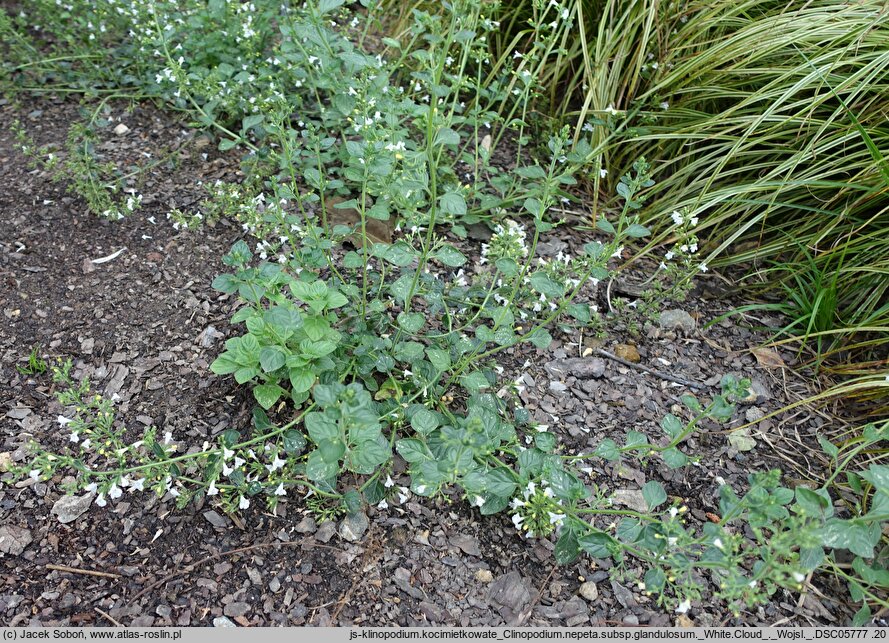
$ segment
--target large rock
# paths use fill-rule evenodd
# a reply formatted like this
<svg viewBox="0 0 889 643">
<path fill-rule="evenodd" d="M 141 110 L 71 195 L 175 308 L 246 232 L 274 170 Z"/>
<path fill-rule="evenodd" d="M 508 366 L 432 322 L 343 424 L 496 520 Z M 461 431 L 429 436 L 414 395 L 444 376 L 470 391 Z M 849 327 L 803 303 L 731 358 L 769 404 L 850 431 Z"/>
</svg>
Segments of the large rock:
<svg viewBox="0 0 889 643">
<path fill-rule="evenodd" d="M 517 624 L 521 613 L 532 601 L 532 592 L 526 581 L 519 572 L 514 571 L 495 579 L 489 591 L 489 600 L 509 624 Z"/>
</svg>

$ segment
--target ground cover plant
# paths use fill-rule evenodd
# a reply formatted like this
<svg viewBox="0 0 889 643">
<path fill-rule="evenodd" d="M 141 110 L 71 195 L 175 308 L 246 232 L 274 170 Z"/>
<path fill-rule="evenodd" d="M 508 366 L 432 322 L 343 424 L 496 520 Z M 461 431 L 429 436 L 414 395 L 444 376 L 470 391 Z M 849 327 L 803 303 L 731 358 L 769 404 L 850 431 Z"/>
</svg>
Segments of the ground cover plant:
<svg viewBox="0 0 889 643">
<path fill-rule="evenodd" d="M 861 624 L 886 604 L 883 553 L 889 477 L 879 459 L 888 424 L 872 424 L 843 444 L 819 441 L 831 465 L 821 483 L 785 487 L 779 470 L 751 472 L 746 489 L 722 485 L 717 518 L 702 526 L 686 523 L 687 507 L 653 478 L 642 485 L 645 510 L 616 508 L 608 487 L 585 482 L 583 466 L 591 460 L 659 462 L 674 470 L 696 465 L 698 457 L 683 446 L 703 425 L 729 421 L 751 382 L 727 375 L 712 397 L 682 396 L 683 406 L 664 414 L 658 439 L 627 426 L 625 440 L 604 439 L 590 452 L 569 454 L 554 429 L 533 420 L 514 395 L 521 383 L 500 377 L 499 356 L 548 347 L 555 339 L 614 331 L 618 320 L 655 318 L 666 299 L 681 299 L 711 260 L 698 247 L 720 221 L 735 216 L 700 208 L 703 159 L 680 172 L 663 171 L 664 163 L 683 154 L 665 147 L 658 126 L 680 141 L 698 138 L 680 124 L 648 123 L 648 135 L 616 108 L 585 105 L 575 128 L 539 120 L 532 107 L 553 88 L 571 26 L 583 4 L 534 3 L 529 25 L 498 58 L 502 7 L 459 2 L 431 12 L 417 7 L 394 29 L 384 6 L 327 1 L 296 6 L 267 3 L 83 3 L 59 13 L 55 3 L 39 3 L 1 18 L 10 60 L 3 68 L 8 92 L 74 92 L 94 102 L 64 150 L 42 149 L 20 132 L 20 143 L 39 169 L 59 168 L 97 215 L 115 220 L 133 213 L 143 199 L 121 171 L 98 162 L 93 145 L 110 99 L 151 100 L 180 113 L 214 137 L 220 151 L 241 150 L 245 181 L 211 183 L 201 207 L 168 211 L 177 230 L 225 219 L 238 222 L 245 234 L 222 259 L 227 268 L 211 285 L 232 299 L 234 333 L 209 369 L 248 388 L 256 405 L 250 426 L 230 429 L 198 448 L 152 426 L 136 436 L 115 415 L 112 403 L 72 377 L 70 361 L 52 368 L 70 444 L 63 450 L 32 445 L 29 460 L 13 469 L 17 476 L 47 482 L 65 474 L 70 492 L 92 492 L 99 507 L 115 503 L 128 490 L 174 496 L 179 507 L 209 498 L 233 514 L 259 504 L 273 512 L 282 498 L 309 495 L 321 514 L 354 516 L 414 497 L 459 498 L 485 515 L 501 513 L 527 538 L 553 538 L 555 561 L 567 564 L 581 555 L 613 560 L 613 578 L 630 579 L 629 561 L 645 563 L 641 587 L 663 608 L 683 615 L 702 596 L 703 574 L 713 574 L 718 595 L 735 615 L 786 587 L 797 591 L 819 569 L 846 580 Z M 635 311 L 603 294 L 631 256 L 670 237 Z M 540 250 L 580 200 L 579 182 L 591 180 L 596 192 L 583 254 L 544 256 Z M 808 310 L 806 337 L 835 335 L 822 302 L 838 295 L 837 277 L 807 293 L 799 273 L 788 306 Z M 844 208 L 861 225 L 880 221 L 883 195 L 867 187 L 868 220 Z M 838 257 L 874 252 L 847 248 L 813 260 L 816 273 Z M 486 229 L 475 265 L 459 246 Z M 865 295 L 870 276 L 859 276 L 868 309 L 880 314 L 882 291 Z M 857 136 L 875 164 L 881 142 L 858 128 Z M 833 115 L 861 114 L 852 123 L 869 123 L 850 98 Z M 853 336 L 881 331 L 880 323 L 867 318 Z M 691 44 L 711 37 L 703 30 L 681 34 Z M 396 462 L 404 463 L 409 483 L 397 484 Z M 750 130 L 740 140 L 765 146 Z M 41 370 L 36 352 L 25 370 Z M 871 392 L 876 376 L 862 379 Z"/>
</svg>

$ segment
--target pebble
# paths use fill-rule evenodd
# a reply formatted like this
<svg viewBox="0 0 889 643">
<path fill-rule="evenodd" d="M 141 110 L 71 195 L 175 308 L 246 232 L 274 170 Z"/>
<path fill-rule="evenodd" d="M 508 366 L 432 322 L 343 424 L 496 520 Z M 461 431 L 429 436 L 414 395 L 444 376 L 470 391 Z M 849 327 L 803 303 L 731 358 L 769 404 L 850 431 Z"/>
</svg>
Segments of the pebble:
<svg viewBox="0 0 889 643">
<path fill-rule="evenodd" d="M 233 622 L 224 616 L 213 618 L 213 626 L 216 627 L 234 628 L 237 627 Z"/>
<path fill-rule="evenodd" d="M 593 582 L 587 581 L 582 583 L 579 589 L 579 595 L 590 602 L 596 601 L 599 597 L 598 586 Z"/>
<path fill-rule="evenodd" d="M 246 615 L 250 611 L 250 606 L 248 603 L 241 601 L 236 601 L 225 606 L 223 611 L 225 616 L 234 618 Z"/>
<path fill-rule="evenodd" d="M 615 356 L 632 363 L 639 363 L 641 360 L 641 356 L 638 350 L 635 346 L 627 344 L 619 344 L 615 346 L 614 351 Z"/>
<path fill-rule="evenodd" d="M 674 309 L 661 312 L 659 316 L 659 323 L 660 327 L 669 330 L 679 329 L 687 333 L 692 333 L 695 328 L 695 319 L 687 312 L 680 309 Z"/>
<path fill-rule="evenodd" d="M 605 361 L 599 358 L 591 358 L 578 358 L 560 359 L 552 361 L 546 364 L 545 368 L 551 375 L 562 378 L 568 375 L 581 379 L 599 378 L 603 376 L 605 372 Z"/>
<path fill-rule="evenodd" d="M 229 523 L 228 519 L 222 516 L 215 511 L 209 510 L 202 514 L 205 519 L 212 525 L 218 528 L 222 528 L 227 527 Z"/>
<path fill-rule="evenodd" d="M 486 569 L 480 569 L 476 571 L 475 576 L 476 580 L 480 582 L 485 584 L 493 582 L 493 575 L 491 571 Z"/>
<path fill-rule="evenodd" d="M 349 542 L 356 542 L 360 540 L 369 527 L 369 522 L 367 516 L 362 512 L 352 515 L 347 515 L 342 521 L 339 528 L 339 533 L 340 537 Z"/>
<path fill-rule="evenodd" d="M 33 540 L 30 530 L 13 525 L 4 525 L 0 527 L 0 552 L 12 555 L 20 555 L 24 550 Z"/>
<path fill-rule="evenodd" d="M 52 514 L 56 515 L 60 523 L 65 524 L 72 522 L 85 513 L 89 508 L 95 495 L 91 492 L 81 496 L 66 495 L 59 498 L 54 504 L 51 510 Z"/>
<path fill-rule="evenodd" d="M 458 548 L 468 555 L 480 557 L 481 553 L 477 539 L 473 537 L 461 534 L 457 534 L 449 539 L 450 544 Z"/>
<path fill-rule="evenodd" d="M 500 608 L 500 614 L 509 621 L 515 618 L 532 600 L 532 592 L 524 578 L 516 570 L 497 578 L 491 586 L 489 593 L 489 601 Z"/>
<path fill-rule="evenodd" d="M 310 516 L 305 516 L 294 528 L 298 533 L 305 534 L 311 533 L 315 532 L 317 528 L 316 521 Z"/>
<path fill-rule="evenodd" d="M 119 123 L 113 130 L 114 134 L 118 136 L 122 136 L 126 134 L 130 131 L 128 127 L 124 123 Z"/>
<path fill-rule="evenodd" d="M 616 489 L 613 495 L 612 499 L 614 503 L 625 506 L 641 513 L 648 511 L 647 504 L 641 491 L 628 489 Z"/>
<path fill-rule="evenodd" d="M 321 524 L 315 535 L 315 539 L 323 543 L 328 543 L 336 532 L 336 524 L 332 521 L 328 521 Z"/>
</svg>

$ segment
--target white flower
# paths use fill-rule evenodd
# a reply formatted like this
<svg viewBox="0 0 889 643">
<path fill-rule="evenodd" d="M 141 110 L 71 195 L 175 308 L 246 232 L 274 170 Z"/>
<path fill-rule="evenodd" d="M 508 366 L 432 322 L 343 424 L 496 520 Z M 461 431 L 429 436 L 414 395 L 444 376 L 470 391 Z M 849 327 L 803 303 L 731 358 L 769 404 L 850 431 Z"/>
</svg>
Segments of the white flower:
<svg viewBox="0 0 889 643">
<path fill-rule="evenodd" d="M 563 524 L 565 518 L 565 514 L 550 512 L 548 512 L 549 516 L 550 524 L 560 526 Z"/>
<path fill-rule="evenodd" d="M 679 604 L 676 609 L 675 612 L 680 614 L 684 614 L 688 612 L 691 606 L 689 598 Z"/>
<path fill-rule="evenodd" d="M 524 520 L 524 517 L 518 514 L 514 514 L 512 517 L 512 521 L 514 525 L 518 530 Z"/>
<path fill-rule="evenodd" d="M 608 172 L 608 170 L 603 168 L 599 170 L 599 172 L 600 178 L 603 179 L 607 176 Z"/>
<path fill-rule="evenodd" d="M 243 510 L 249 508 L 250 504 L 250 500 L 246 498 L 243 496 L 241 496 L 239 502 L 239 508 Z"/>
<path fill-rule="evenodd" d="M 99 494 L 95 500 L 95 504 L 101 507 L 107 506 L 107 502 L 105 498 L 104 494 Z"/>
<path fill-rule="evenodd" d="M 209 496 L 217 495 L 219 493 L 214 480 L 210 484 L 206 492 L 206 495 Z"/>
<path fill-rule="evenodd" d="M 74 443 L 78 443 L 79 441 L 79 437 L 77 433 L 71 433 L 70 437 L 69 438 L 70 442 Z"/>
<path fill-rule="evenodd" d="M 387 475 L 387 479 L 384 483 L 384 487 L 389 488 L 393 487 L 395 484 L 394 480 L 390 477 L 392 476 Z"/>
<path fill-rule="evenodd" d="M 416 492 L 419 494 L 423 494 L 427 490 L 427 486 L 425 485 L 418 485 L 416 488 Z"/>
<path fill-rule="evenodd" d="M 234 469 L 230 467 L 223 461 L 222 466 L 222 474 L 226 476 L 230 475 L 234 470 Z"/>
<path fill-rule="evenodd" d="M 181 493 L 174 487 L 168 488 L 168 492 L 174 497 L 178 497 Z"/>
<path fill-rule="evenodd" d="M 660 106 L 662 110 L 668 110 L 669 108 L 669 103 L 666 101 L 665 101 L 661 103 Z"/>
<path fill-rule="evenodd" d="M 130 492 L 137 491 L 144 491 L 144 485 L 145 481 L 144 477 L 139 479 L 135 480 L 130 483 Z"/>
<path fill-rule="evenodd" d="M 83 441 L 82 446 L 83 449 L 89 449 L 91 445 L 91 440 L 89 439 L 87 439 Z"/>
<path fill-rule="evenodd" d="M 797 583 L 801 583 L 805 580 L 806 576 L 803 574 L 799 572 L 793 572 L 792 575 L 794 579 Z"/>
<path fill-rule="evenodd" d="M 224 446 L 223 447 L 222 453 L 223 457 L 223 460 L 227 460 L 233 456 L 234 456 L 234 451 L 229 449 Z"/>
<path fill-rule="evenodd" d="M 621 258 L 624 247 L 620 245 L 617 249 L 611 256 L 614 258 Z"/>
<path fill-rule="evenodd" d="M 708 270 L 708 268 L 705 262 L 702 262 L 699 266 L 700 271 L 703 272 L 707 272 Z"/>
<path fill-rule="evenodd" d="M 409 491 L 407 487 L 399 487 L 398 500 L 399 498 L 399 504 L 404 504 L 409 498 Z"/>
<path fill-rule="evenodd" d="M 117 499 L 121 497 L 123 493 L 122 489 L 113 483 L 108 492 L 109 498 L 113 499 Z"/>
<path fill-rule="evenodd" d="M 286 464 L 286 460 L 281 459 L 276 455 L 271 465 L 266 465 L 266 467 L 269 471 L 271 473 L 281 468 Z"/>
<path fill-rule="evenodd" d="M 481 507 L 485 504 L 485 500 L 482 496 L 478 495 L 476 495 L 473 500 L 472 505 L 474 506 Z"/>
<path fill-rule="evenodd" d="M 670 508 L 669 513 L 671 517 L 676 517 L 678 513 L 678 510 L 675 506 Z"/>
<path fill-rule="evenodd" d="M 671 214 L 671 217 L 675 224 L 675 225 L 679 226 L 683 225 L 684 221 L 683 216 L 679 212 L 674 210 Z"/>
<path fill-rule="evenodd" d="M 511 501 L 510 506 L 513 509 L 517 509 L 522 506 L 525 506 L 525 502 L 522 501 L 517 498 L 513 498 Z"/>
<path fill-rule="evenodd" d="M 84 490 L 90 493 L 95 492 L 97 489 L 97 483 L 93 482 L 84 487 Z"/>
<path fill-rule="evenodd" d="M 166 431 L 164 437 L 164 444 L 169 444 L 171 443 L 173 439 L 172 432 L 168 431 Z"/>
<path fill-rule="evenodd" d="M 719 549 L 724 549 L 724 545 L 721 539 L 717 538 L 713 540 L 713 545 Z"/>
<path fill-rule="evenodd" d="M 388 509 L 389 506 L 385 499 L 383 500 L 382 500 L 376 505 L 377 509 L 383 510 Z"/>
<path fill-rule="evenodd" d="M 276 495 L 281 496 L 286 495 L 286 491 L 284 487 L 283 483 L 280 483 L 278 487 L 276 489 L 274 493 Z"/>
<path fill-rule="evenodd" d="M 72 422 L 73 420 L 62 415 L 58 415 L 57 420 L 60 426 L 64 426 Z"/>
<path fill-rule="evenodd" d="M 234 462 L 234 468 L 237 469 L 244 465 L 246 461 L 242 458 L 238 457 L 235 457 Z"/>
</svg>

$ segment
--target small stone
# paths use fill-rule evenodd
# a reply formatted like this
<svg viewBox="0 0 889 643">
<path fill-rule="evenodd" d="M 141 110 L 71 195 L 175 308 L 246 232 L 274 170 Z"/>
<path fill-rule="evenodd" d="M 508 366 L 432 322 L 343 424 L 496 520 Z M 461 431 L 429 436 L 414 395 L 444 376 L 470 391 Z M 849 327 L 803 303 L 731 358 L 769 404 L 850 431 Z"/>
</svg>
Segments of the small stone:
<svg viewBox="0 0 889 643">
<path fill-rule="evenodd" d="M 205 519 L 212 525 L 218 528 L 222 528 L 227 527 L 229 523 L 228 519 L 222 516 L 215 511 L 209 510 L 202 514 Z"/>
<path fill-rule="evenodd" d="M 0 526 L 0 552 L 12 555 L 20 555 L 24 550 L 33 540 L 31 532 L 27 529 L 13 525 Z"/>
<path fill-rule="evenodd" d="M 583 583 L 582 583 L 579 589 L 579 595 L 590 602 L 596 601 L 599 597 L 598 586 L 593 582 L 588 581 Z"/>
<path fill-rule="evenodd" d="M 752 423 L 760 421 L 764 416 L 765 414 L 761 408 L 757 407 L 751 407 L 746 410 L 745 414 L 745 418 L 747 422 Z"/>
<path fill-rule="evenodd" d="M 647 504 L 641 491 L 628 489 L 616 489 L 613 495 L 612 499 L 614 503 L 625 506 L 641 513 L 647 513 L 648 509 Z"/>
<path fill-rule="evenodd" d="M 329 542 L 330 540 L 336 532 L 336 524 L 332 521 L 328 521 L 321 524 L 315 535 L 316 540 L 325 543 Z"/>
<path fill-rule="evenodd" d="M 532 600 L 532 592 L 524 578 L 516 570 L 496 579 L 489 590 L 489 601 L 500 608 L 499 612 L 507 621 L 512 622 L 518 615 Z"/>
<path fill-rule="evenodd" d="M 63 496 L 56 501 L 51 509 L 51 513 L 57 516 L 60 523 L 65 524 L 72 522 L 85 513 L 89 508 L 94 498 L 94 493 L 91 492 L 81 496 L 67 495 Z"/>
<path fill-rule="evenodd" d="M 475 576 L 476 580 L 480 582 L 485 584 L 493 582 L 493 575 L 491 571 L 486 569 L 480 569 L 476 571 Z"/>
<path fill-rule="evenodd" d="M 241 601 L 236 601 L 225 606 L 223 611 L 225 616 L 235 618 L 246 615 L 250 611 L 250 606 L 248 603 Z"/>
<path fill-rule="evenodd" d="M 87 338 L 82 341 L 80 346 L 82 354 L 88 355 L 92 353 L 94 348 L 95 342 L 94 338 Z"/>
<path fill-rule="evenodd" d="M 615 346 L 614 353 L 617 357 L 632 363 L 638 363 L 642 360 L 638 350 L 635 346 L 627 344 L 619 344 Z"/>
<path fill-rule="evenodd" d="M 694 621 L 685 614 L 679 614 L 676 619 L 676 627 L 688 628 L 695 627 Z"/>
<path fill-rule="evenodd" d="M 0 473 L 4 473 L 8 471 L 13 465 L 12 455 L 8 452 L 0 452 Z"/>
<path fill-rule="evenodd" d="M 233 622 L 224 616 L 213 618 L 213 626 L 216 627 L 234 628 L 237 627 Z"/>
<path fill-rule="evenodd" d="M 688 334 L 693 332 L 695 328 L 695 319 L 687 312 L 680 309 L 662 311 L 659 316 L 659 325 L 663 328 L 669 330 L 679 329 Z"/>
<path fill-rule="evenodd" d="M 81 265 L 81 269 L 83 274 L 90 274 L 96 270 L 95 264 L 88 258 L 84 258 Z"/>
<path fill-rule="evenodd" d="M 550 362 L 545 365 L 545 369 L 552 375 L 561 379 L 569 375 L 573 376 L 579 379 L 601 378 L 605 372 L 605 362 L 599 358 L 570 358 L 555 360 Z"/>
<path fill-rule="evenodd" d="M 549 390 L 558 393 L 562 393 L 567 390 L 567 386 L 560 382 L 555 381 L 551 381 L 549 385 Z"/>
<path fill-rule="evenodd" d="M 124 123 L 119 123 L 113 130 L 114 134 L 118 136 L 122 136 L 126 134 L 130 131 L 128 127 Z"/>
<path fill-rule="evenodd" d="M 750 433 L 749 429 L 746 428 L 731 432 L 728 436 L 729 444 L 739 452 L 744 452 L 749 451 L 755 448 L 757 443 Z"/>
<path fill-rule="evenodd" d="M 339 533 L 340 537 L 349 542 L 355 542 L 359 541 L 367 530 L 369 525 L 368 517 L 362 512 L 352 515 L 347 515 L 342 521 L 339 528 Z"/>
<path fill-rule="evenodd" d="M 457 547 L 465 553 L 472 556 L 480 557 L 481 553 L 477 539 L 466 535 L 458 534 L 449 539 L 450 544 Z"/>
<path fill-rule="evenodd" d="M 310 516 L 305 516 L 294 528 L 298 533 L 305 534 L 311 533 L 315 532 L 317 528 L 316 521 Z"/>
<path fill-rule="evenodd" d="M 273 577 L 268 584 L 269 590 L 276 594 L 281 588 L 281 582 L 277 577 Z"/>
</svg>

